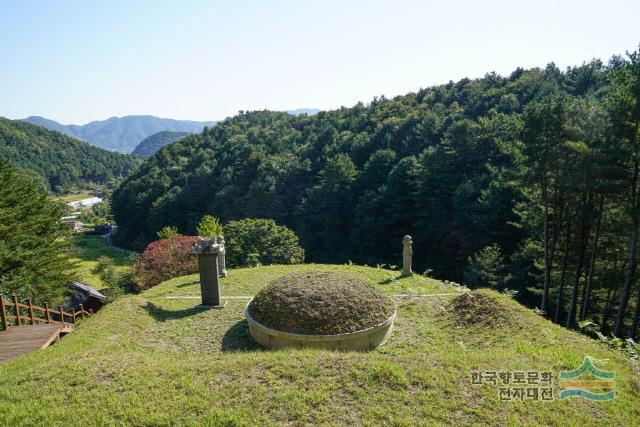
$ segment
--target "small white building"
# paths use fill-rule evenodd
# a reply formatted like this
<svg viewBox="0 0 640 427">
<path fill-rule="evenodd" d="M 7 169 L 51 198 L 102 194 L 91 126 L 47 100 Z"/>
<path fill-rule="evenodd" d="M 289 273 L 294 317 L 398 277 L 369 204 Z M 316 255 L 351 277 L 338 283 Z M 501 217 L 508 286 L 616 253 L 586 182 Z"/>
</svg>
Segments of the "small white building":
<svg viewBox="0 0 640 427">
<path fill-rule="evenodd" d="M 89 207 L 93 206 L 102 202 L 103 200 L 102 198 L 98 197 L 92 197 L 90 198 L 84 199 L 67 203 L 67 205 L 77 210 L 82 210 L 82 208 Z"/>
</svg>

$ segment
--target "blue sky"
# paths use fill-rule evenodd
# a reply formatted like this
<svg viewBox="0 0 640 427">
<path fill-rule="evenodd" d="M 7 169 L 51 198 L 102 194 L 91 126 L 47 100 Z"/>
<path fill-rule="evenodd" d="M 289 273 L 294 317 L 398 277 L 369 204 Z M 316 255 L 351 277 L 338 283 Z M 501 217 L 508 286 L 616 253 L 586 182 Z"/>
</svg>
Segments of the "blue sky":
<svg viewBox="0 0 640 427">
<path fill-rule="evenodd" d="M 598 57 L 604 59 L 637 48 L 640 41 L 640 1 L 459 1 L 357 0 L 287 1 L 151 1 L 1 0 L 0 11 L 0 115 L 14 119 L 38 114 L 64 123 L 82 124 L 90 121 L 132 114 L 148 114 L 179 119 L 218 120 L 234 114 L 239 110 L 312 108 L 331 109 L 369 101 L 376 95 L 392 96 L 466 77 L 480 77 L 491 70 L 506 75 L 517 67 L 543 66 L 552 61 L 562 68 Z"/>
</svg>

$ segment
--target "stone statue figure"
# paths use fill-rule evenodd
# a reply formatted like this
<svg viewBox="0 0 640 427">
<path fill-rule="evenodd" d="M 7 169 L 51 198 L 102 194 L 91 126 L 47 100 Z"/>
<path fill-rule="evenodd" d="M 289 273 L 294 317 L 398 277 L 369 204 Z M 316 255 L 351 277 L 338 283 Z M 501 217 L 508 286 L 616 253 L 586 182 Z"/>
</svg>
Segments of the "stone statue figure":
<svg viewBox="0 0 640 427">
<path fill-rule="evenodd" d="M 412 239 L 410 235 L 405 235 L 403 238 L 403 261 L 402 276 L 409 276 L 413 275 L 412 266 L 412 257 L 413 253 L 412 246 Z"/>
<path fill-rule="evenodd" d="M 223 235 L 219 235 L 217 238 L 217 242 L 220 246 L 220 251 L 218 257 L 218 268 L 220 277 L 226 277 L 227 275 L 226 265 L 225 252 L 225 241 Z"/>
</svg>

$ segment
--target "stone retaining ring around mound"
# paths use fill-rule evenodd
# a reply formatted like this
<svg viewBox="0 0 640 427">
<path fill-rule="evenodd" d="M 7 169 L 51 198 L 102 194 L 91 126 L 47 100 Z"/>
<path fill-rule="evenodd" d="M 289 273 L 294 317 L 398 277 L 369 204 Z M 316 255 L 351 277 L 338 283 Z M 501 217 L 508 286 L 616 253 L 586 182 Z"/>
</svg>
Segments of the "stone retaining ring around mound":
<svg viewBox="0 0 640 427">
<path fill-rule="evenodd" d="M 256 321 L 249 313 L 250 300 L 244 311 L 248 324 L 250 336 L 259 344 L 270 349 L 293 348 L 300 348 L 307 347 L 334 350 L 357 351 L 373 350 L 384 343 L 392 333 L 393 324 L 397 313 L 397 306 L 389 318 L 380 324 L 358 331 L 349 333 L 326 335 L 313 335 L 289 333 L 270 328 Z"/>
</svg>

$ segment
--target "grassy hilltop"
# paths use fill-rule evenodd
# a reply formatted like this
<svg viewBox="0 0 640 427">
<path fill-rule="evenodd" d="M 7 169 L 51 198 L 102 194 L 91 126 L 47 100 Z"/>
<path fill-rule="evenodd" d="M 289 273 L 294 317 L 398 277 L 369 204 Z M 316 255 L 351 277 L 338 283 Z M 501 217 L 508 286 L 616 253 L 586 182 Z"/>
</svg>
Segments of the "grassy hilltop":
<svg viewBox="0 0 640 427">
<path fill-rule="evenodd" d="M 450 303 L 465 291 L 456 285 L 416 276 L 401 279 L 396 271 L 365 267 L 328 265 L 306 265 L 298 266 L 276 266 L 234 270 L 222 282 L 223 296 L 252 296 L 268 282 L 283 274 L 308 268 L 359 273 L 388 294 L 422 295 L 409 297 L 394 297 L 399 309 L 394 332 L 387 344 L 369 353 L 308 350 L 263 351 L 249 339 L 242 311 L 249 299 L 231 298 L 225 310 L 198 310 L 198 299 L 167 299 L 172 296 L 198 296 L 197 275 L 173 279 L 139 295 L 125 297 L 106 307 L 94 317 L 81 323 L 75 332 L 50 348 L 0 366 L 0 415 L 4 425 L 229 425 L 310 424 L 383 425 L 482 424 L 499 425 L 637 425 L 640 418 L 640 374 L 633 362 L 592 340 L 548 322 L 506 296 L 484 290 Z M 617 396 L 612 402 L 594 402 L 576 399 L 547 402 L 500 402 L 496 386 L 471 386 L 471 370 L 533 370 L 554 372 L 578 368 L 585 354 L 593 357 L 598 367 L 615 372 Z"/>
</svg>

